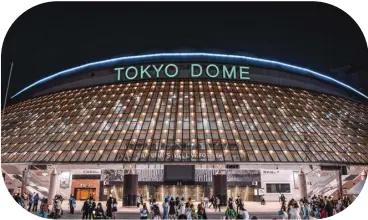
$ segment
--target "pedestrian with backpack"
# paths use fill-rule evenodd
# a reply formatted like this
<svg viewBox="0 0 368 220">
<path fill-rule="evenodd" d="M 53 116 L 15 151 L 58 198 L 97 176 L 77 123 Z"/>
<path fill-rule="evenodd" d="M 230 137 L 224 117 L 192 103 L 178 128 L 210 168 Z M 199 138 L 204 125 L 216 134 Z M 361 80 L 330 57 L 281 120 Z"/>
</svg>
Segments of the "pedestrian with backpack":
<svg viewBox="0 0 368 220">
<path fill-rule="evenodd" d="M 144 208 L 140 209 L 140 219 L 148 219 L 148 217 L 149 211 L 148 211 L 146 203 L 143 203 L 143 207 Z"/>
</svg>

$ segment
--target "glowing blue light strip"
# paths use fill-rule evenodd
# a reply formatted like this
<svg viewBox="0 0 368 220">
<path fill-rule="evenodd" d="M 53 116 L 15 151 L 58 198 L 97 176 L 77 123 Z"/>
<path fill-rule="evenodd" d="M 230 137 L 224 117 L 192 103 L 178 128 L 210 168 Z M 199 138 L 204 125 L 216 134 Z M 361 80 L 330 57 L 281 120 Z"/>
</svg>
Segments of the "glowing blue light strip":
<svg viewBox="0 0 368 220">
<path fill-rule="evenodd" d="M 247 61 L 252 61 L 267 64 L 279 65 L 279 66 L 298 71 L 311 74 L 316 77 L 328 81 L 333 82 L 354 92 L 368 99 L 368 96 L 350 86 L 339 81 L 333 78 L 314 71 L 309 69 L 276 61 L 246 56 L 209 53 L 158 53 L 154 54 L 140 55 L 132 56 L 128 56 L 99 61 L 94 62 L 86 64 L 65 70 L 54 74 L 37 81 L 28 86 L 24 88 L 10 98 L 15 97 L 29 89 L 37 85 L 48 81 L 56 77 L 63 75 L 67 75 L 72 73 L 83 69 L 101 65 L 112 64 L 121 61 L 137 60 L 151 58 L 177 57 L 182 57 L 180 58 L 189 57 L 199 57 L 216 58 L 237 59 Z"/>
</svg>

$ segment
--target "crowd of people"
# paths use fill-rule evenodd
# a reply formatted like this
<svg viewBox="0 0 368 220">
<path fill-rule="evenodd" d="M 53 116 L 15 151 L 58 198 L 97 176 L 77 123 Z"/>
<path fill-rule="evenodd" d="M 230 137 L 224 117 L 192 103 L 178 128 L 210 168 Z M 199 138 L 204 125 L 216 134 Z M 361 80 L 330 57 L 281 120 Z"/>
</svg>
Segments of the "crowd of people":
<svg viewBox="0 0 368 220">
<path fill-rule="evenodd" d="M 281 207 L 279 213 L 282 217 L 282 219 L 310 219 L 310 217 L 320 219 L 330 217 L 342 211 L 348 207 L 351 203 L 350 199 L 346 196 L 342 197 L 337 200 L 334 200 L 330 197 L 320 195 L 306 198 L 301 199 L 299 201 L 292 199 L 287 203 L 285 196 L 281 195 L 280 197 Z"/>
<path fill-rule="evenodd" d="M 210 199 L 206 198 L 201 199 L 201 201 L 196 207 L 190 197 L 186 202 L 183 198 L 167 196 L 161 206 L 157 203 L 155 199 L 149 200 L 149 208 L 146 203 L 143 203 L 140 199 L 140 203 L 143 207 L 140 210 L 140 215 L 141 219 L 149 219 L 158 220 L 162 219 L 166 220 L 168 219 L 172 220 L 177 219 L 186 219 L 190 220 L 195 219 L 208 219 L 206 211 L 206 208 L 212 208 L 221 212 L 220 204 L 220 198 L 213 196 Z M 224 214 L 224 218 L 229 219 L 236 219 L 249 220 L 249 213 L 245 208 L 244 203 L 240 197 L 235 200 L 231 197 L 227 202 L 227 206 Z M 251 219 L 257 219 L 254 215 Z M 137 202 L 138 208 L 140 206 Z"/>
<path fill-rule="evenodd" d="M 137 196 L 136 203 L 139 209 L 141 219 L 155 219 L 153 220 L 168 219 L 172 220 L 175 219 L 207 219 L 206 208 L 211 208 L 215 211 L 221 212 L 221 202 L 219 196 L 213 196 L 209 199 L 206 197 L 202 198 L 198 205 L 194 205 L 190 197 L 186 202 L 184 198 L 174 197 L 171 195 L 165 197 L 164 202 L 160 205 L 151 195 L 148 200 L 148 205 L 143 200 L 143 196 Z M 287 201 L 284 195 L 280 193 L 279 200 L 281 207 L 278 214 L 283 220 L 296 219 L 308 219 L 313 218 L 320 219 L 330 217 L 346 209 L 351 203 L 350 199 L 346 196 L 342 197 L 337 200 L 333 200 L 332 197 L 328 197 L 320 195 L 301 199 L 298 201 L 294 199 Z M 63 198 L 60 194 L 55 196 L 51 204 L 46 197 L 40 198 L 39 193 L 25 193 L 22 195 L 16 193 L 12 196 L 18 204 L 29 211 L 35 213 L 44 218 L 48 218 L 59 219 L 63 214 L 62 206 Z M 82 219 L 115 219 L 118 208 L 118 200 L 111 195 L 107 199 L 105 211 L 100 201 L 96 204 L 91 194 L 83 204 L 81 209 L 82 213 Z M 238 196 L 234 201 L 233 197 L 228 199 L 224 214 L 224 219 L 236 219 L 249 220 L 249 214 L 242 199 Z M 73 214 L 76 207 L 76 199 L 72 194 L 69 199 L 69 213 Z M 254 215 L 251 219 L 258 219 Z M 52 205 L 51 211 L 48 206 Z"/>
<path fill-rule="evenodd" d="M 96 203 L 92 195 L 90 195 L 88 199 L 84 202 L 81 210 L 82 212 L 82 219 L 115 219 L 118 206 L 118 203 L 116 199 L 111 195 L 109 195 L 109 196 L 106 203 L 106 210 L 104 210 L 104 209 L 101 202 Z"/>
<path fill-rule="evenodd" d="M 14 200 L 21 206 L 28 211 L 39 215 L 40 217 L 45 218 L 51 218 L 56 219 L 61 217 L 62 215 L 62 211 L 61 206 L 63 199 L 64 198 L 60 195 L 55 195 L 54 199 L 53 200 L 52 208 L 50 211 L 49 206 L 50 205 L 48 199 L 45 197 L 40 198 L 40 195 L 37 193 L 25 193 L 21 196 L 20 193 L 15 193 L 13 196 Z"/>
</svg>

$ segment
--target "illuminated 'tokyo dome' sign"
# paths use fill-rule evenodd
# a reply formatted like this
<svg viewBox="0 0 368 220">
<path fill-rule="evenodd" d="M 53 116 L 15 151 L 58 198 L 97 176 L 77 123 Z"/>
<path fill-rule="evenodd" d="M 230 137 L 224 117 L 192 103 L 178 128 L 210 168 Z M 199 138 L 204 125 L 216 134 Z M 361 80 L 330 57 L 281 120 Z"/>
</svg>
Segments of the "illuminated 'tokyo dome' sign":
<svg viewBox="0 0 368 220">
<path fill-rule="evenodd" d="M 167 77 L 169 78 L 182 77 L 181 74 L 185 71 L 181 71 L 179 66 L 175 64 L 154 64 L 150 65 L 133 66 L 123 67 L 114 68 L 115 72 L 116 70 L 118 82 L 124 78 L 128 80 L 148 79 L 155 78 Z M 186 77 L 192 78 L 205 77 L 215 78 L 232 79 L 249 80 L 249 67 L 245 66 L 226 65 L 210 64 L 205 66 L 201 64 L 190 64 L 189 70 L 189 74 L 186 74 Z"/>
</svg>

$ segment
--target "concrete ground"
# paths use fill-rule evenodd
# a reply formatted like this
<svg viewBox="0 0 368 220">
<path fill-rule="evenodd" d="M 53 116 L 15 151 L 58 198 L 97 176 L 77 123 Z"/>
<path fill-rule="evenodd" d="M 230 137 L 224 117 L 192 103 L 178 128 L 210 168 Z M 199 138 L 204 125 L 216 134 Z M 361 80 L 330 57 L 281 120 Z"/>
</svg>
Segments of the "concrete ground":
<svg viewBox="0 0 368 220">
<path fill-rule="evenodd" d="M 258 219 L 264 219 L 270 220 L 275 218 L 278 219 L 282 219 L 277 213 L 281 205 L 277 202 L 269 202 L 265 205 L 262 205 L 258 202 L 245 202 L 245 206 L 249 213 L 251 218 L 253 216 L 257 216 Z M 118 211 L 116 215 L 117 219 L 140 219 L 139 209 L 136 207 L 122 207 L 120 202 L 118 209 Z M 70 214 L 68 205 L 67 201 L 63 201 L 62 208 L 64 213 L 61 219 L 81 219 L 82 215 L 81 208 L 83 204 L 83 201 L 77 201 L 75 212 L 74 214 Z M 208 219 L 224 219 L 224 214 L 226 207 L 222 207 L 220 212 L 215 212 L 213 208 L 206 208 Z M 101 202 L 104 209 L 105 209 L 106 205 L 106 201 Z M 32 214 L 38 215 L 38 213 L 34 213 Z"/>
<path fill-rule="evenodd" d="M 266 212 L 272 212 L 277 213 L 281 206 L 282 205 L 278 202 L 267 202 L 266 205 L 261 205 L 260 202 L 245 202 L 245 208 L 250 212 L 255 212 L 259 213 Z M 139 208 L 135 207 L 122 207 L 122 205 L 121 200 L 118 205 L 118 213 L 137 213 L 139 212 Z M 83 201 L 77 201 L 77 202 L 75 210 L 80 211 L 83 205 Z M 64 201 L 62 205 L 63 210 L 69 210 L 68 203 L 68 201 Z M 211 213 L 215 212 L 213 208 L 206 208 L 206 213 Z M 105 210 L 106 205 L 106 201 L 102 201 L 102 206 Z M 225 211 L 226 207 L 222 207 L 220 211 Z M 160 201 L 160 209 L 162 203 Z M 194 203 L 195 207 L 196 207 L 197 203 Z"/>
</svg>

